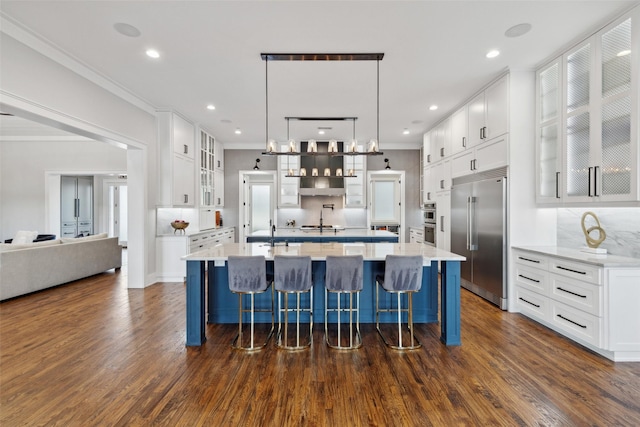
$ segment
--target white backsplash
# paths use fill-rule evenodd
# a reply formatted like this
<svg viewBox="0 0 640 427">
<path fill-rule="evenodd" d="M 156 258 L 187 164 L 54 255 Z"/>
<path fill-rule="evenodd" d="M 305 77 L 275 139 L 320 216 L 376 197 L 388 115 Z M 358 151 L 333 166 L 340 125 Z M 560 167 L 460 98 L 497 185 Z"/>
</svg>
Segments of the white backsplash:
<svg viewBox="0 0 640 427">
<path fill-rule="evenodd" d="M 322 209 L 323 220 L 323 224 L 330 225 L 337 225 L 352 228 L 366 227 L 367 220 L 366 213 L 366 209 L 347 209 L 343 208 L 343 197 L 316 196 L 314 197 L 302 197 L 300 208 L 282 208 L 278 209 L 277 228 L 286 228 L 287 220 L 295 220 L 295 228 L 304 225 L 319 225 L 320 212 Z M 333 210 L 329 208 L 322 208 L 323 204 L 334 204 Z"/>
<path fill-rule="evenodd" d="M 586 246 L 586 242 L 581 225 L 581 219 L 584 212 L 592 212 L 596 214 L 607 236 L 600 247 L 607 249 L 609 254 L 636 258 L 640 258 L 640 208 L 564 208 L 558 209 L 557 224 L 557 246 L 579 249 Z M 586 221 L 586 229 L 596 224 L 593 218 L 588 217 Z M 592 237 L 598 238 L 597 231 L 592 231 Z"/>
</svg>

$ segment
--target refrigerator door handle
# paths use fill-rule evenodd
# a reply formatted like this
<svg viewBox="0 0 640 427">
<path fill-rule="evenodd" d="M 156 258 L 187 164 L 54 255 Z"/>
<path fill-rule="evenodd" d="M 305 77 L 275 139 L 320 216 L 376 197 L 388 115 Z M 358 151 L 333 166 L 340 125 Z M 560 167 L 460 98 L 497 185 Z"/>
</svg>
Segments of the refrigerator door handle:
<svg viewBox="0 0 640 427">
<path fill-rule="evenodd" d="M 468 212 L 468 235 L 469 235 L 468 239 L 469 243 L 468 247 L 470 251 L 477 251 L 478 247 L 476 239 L 473 238 L 476 233 L 475 227 L 476 205 L 476 197 L 472 196 L 469 197 Z"/>
<path fill-rule="evenodd" d="M 470 201 L 471 197 L 467 197 L 466 221 L 466 249 L 470 251 Z"/>
</svg>

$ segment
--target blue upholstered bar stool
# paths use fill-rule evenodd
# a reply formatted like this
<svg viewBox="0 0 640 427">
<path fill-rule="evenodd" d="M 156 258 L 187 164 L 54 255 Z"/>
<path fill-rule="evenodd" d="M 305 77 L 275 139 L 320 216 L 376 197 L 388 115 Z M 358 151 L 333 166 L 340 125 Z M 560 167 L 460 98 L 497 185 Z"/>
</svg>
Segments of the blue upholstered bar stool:
<svg viewBox="0 0 640 427">
<path fill-rule="evenodd" d="M 359 327 L 359 296 L 363 286 L 363 255 L 352 255 L 350 256 L 326 256 L 326 263 L 325 286 L 325 340 L 328 346 L 332 348 L 348 350 L 352 349 L 356 349 L 362 346 L 362 340 Z M 342 346 L 341 327 L 341 313 L 348 312 L 349 320 L 349 345 Z M 337 312 L 337 339 L 336 344 L 332 344 L 329 334 L 328 321 L 329 312 Z M 329 293 L 336 294 L 336 302 L 337 306 L 334 308 L 329 306 Z M 349 302 L 347 307 L 341 307 L 341 301 L 342 297 L 348 295 Z M 353 299 L 354 293 L 356 296 L 356 307 L 353 306 Z M 356 314 L 355 330 L 354 332 L 353 314 Z"/>
<path fill-rule="evenodd" d="M 387 255 L 385 261 L 385 267 L 384 276 L 376 275 L 376 328 L 386 345 L 392 348 L 402 350 L 416 349 L 422 346 L 414 337 L 412 304 L 412 294 L 420 290 L 422 282 L 422 272 L 423 256 L 413 256 Z M 397 319 L 398 335 L 397 344 L 392 344 L 384 335 L 380 330 L 379 315 L 382 312 L 397 312 Z M 386 292 L 397 294 L 397 306 L 394 308 L 389 308 L 383 309 L 379 308 L 379 288 L 379 284 Z M 402 336 L 402 313 L 407 312 L 408 327 L 410 334 L 410 344 L 404 346 Z M 401 294 L 407 294 L 408 306 L 402 309 L 401 300 Z"/>
<path fill-rule="evenodd" d="M 312 343 L 313 315 L 313 303 L 312 280 L 311 258 L 308 256 L 288 256 L 276 255 L 274 258 L 274 285 L 275 289 L 278 293 L 278 334 L 276 343 L 278 347 L 290 350 L 300 350 L 310 347 Z M 308 313 L 309 319 L 309 336 L 307 342 L 301 345 L 300 338 L 300 317 L 302 313 Z M 288 335 L 289 313 L 294 312 L 296 316 L 296 334 L 295 345 L 289 345 L 288 340 Z M 308 308 L 301 307 L 301 294 L 308 293 L 310 299 Z M 291 294 L 296 294 L 296 303 L 295 308 L 289 307 L 288 296 Z M 281 304 L 281 296 L 284 295 L 284 305 Z M 282 319 L 284 313 L 284 322 Z"/>
<path fill-rule="evenodd" d="M 227 262 L 229 287 L 232 292 L 238 294 L 238 310 L 239 314 L 238 321 L 238 333 L 232 343 L 233 348 L 248 351 L 255 351 L 264 348 L 267 344 L 274 331 L 274 300 L 273 287 L 271 287 L 271 305 L 270 309 L 257 309 L 255 306 L 255 295 L 267 291 L 272 281 L 272 277 L 267 277 L 266 270 L 266 262 L 264 256 L 229 256 Z M 264 342 L 257 347 L 254 342 L 255 328 L 255 312 L 271 312 L 271 327 Z M 250 313 L 250 339 L 248 345 L 245 345 L 243 341 L 243 313 Z M 243 308 L 243 297 L 247 296 L 250 298 L 250 308 Z"/>
</svg>

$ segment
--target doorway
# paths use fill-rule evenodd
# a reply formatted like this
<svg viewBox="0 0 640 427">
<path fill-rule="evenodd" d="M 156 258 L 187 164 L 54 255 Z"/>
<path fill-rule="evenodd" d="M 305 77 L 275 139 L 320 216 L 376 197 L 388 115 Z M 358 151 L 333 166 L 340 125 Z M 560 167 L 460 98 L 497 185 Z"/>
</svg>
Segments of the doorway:
<svg viewBox="0 0 640 427">
<path fill-rule="evenodd" d="M 275 224 L 276 219 L 274 213 L 276 195 L 275 190 L 275 171 L 255 172 L 257 171 L 240 171 L 240 181 L 239 186 L 242 190 L 239 209 L 240 214 L 239 223 L 239 243 L 245 242 L 248 235 L 260 231 L 269 231 L 271 224 Z"/>
<path fill-rule="evenodd" d="M 126 248 L 128 240 L 127 235 L 128 231 L 127 210 L 127 198 L 128 196 L 127 185 L 123 183 L 110 183 L 108 189 L 108 221 L 109 227 L 108 232 L 110 237 L 118 237 L 120 245 Z"/>
</svg>

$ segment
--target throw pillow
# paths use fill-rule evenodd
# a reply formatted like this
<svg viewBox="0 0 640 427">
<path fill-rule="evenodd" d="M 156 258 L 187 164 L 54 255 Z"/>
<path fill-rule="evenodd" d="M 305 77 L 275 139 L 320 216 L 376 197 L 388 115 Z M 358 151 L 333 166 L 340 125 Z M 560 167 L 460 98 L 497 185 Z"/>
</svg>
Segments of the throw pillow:
<svg viewBox="0 0 640 427">
<path fill-rule="evenodd" d="M 25 231 L 21 230 L 19 231 L 18 231 L 13 239 L 12 244 L 23 244 L 32 243 L 36 238 L 39 232 L 35 231 Z"/>
</svg>

